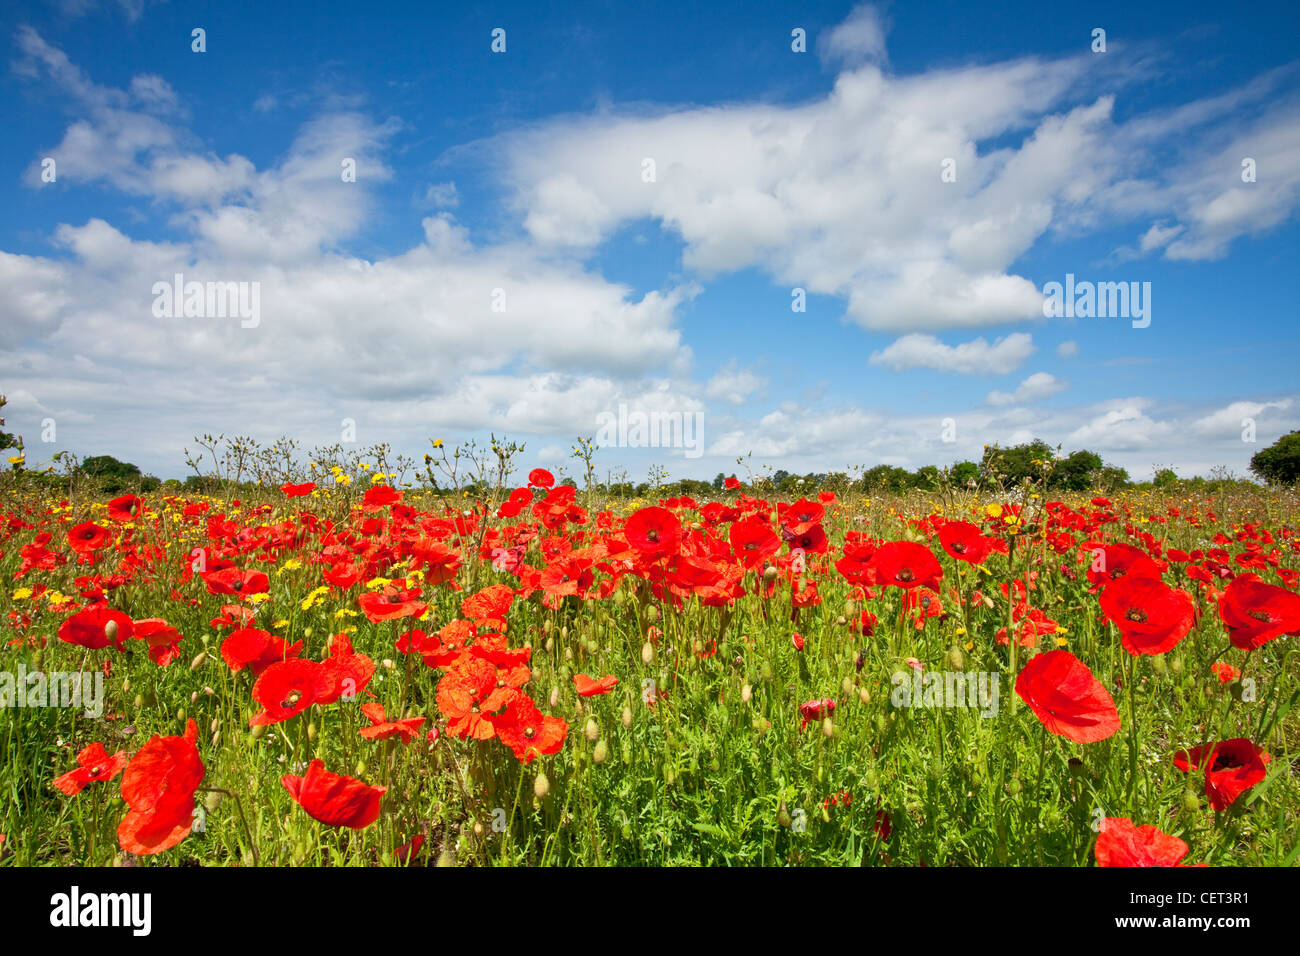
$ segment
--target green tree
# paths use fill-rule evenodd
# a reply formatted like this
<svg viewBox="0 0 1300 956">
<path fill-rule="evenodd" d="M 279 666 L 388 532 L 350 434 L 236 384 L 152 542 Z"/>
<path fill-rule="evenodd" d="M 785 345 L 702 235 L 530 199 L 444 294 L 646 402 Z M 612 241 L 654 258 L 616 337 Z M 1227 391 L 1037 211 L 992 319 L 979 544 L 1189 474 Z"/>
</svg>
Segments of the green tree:
<svg viewBox="0 0 1300 956">
<path fill-rule="evenodd" d="M 1252 473 L 1267 483 L 1290 486 L 1300 480 L 1300 431 L 1293 431 L 1281 437 L 1271 446 L 1255 454 L 1251 459 L 1249 467 Z"/>
</svg>

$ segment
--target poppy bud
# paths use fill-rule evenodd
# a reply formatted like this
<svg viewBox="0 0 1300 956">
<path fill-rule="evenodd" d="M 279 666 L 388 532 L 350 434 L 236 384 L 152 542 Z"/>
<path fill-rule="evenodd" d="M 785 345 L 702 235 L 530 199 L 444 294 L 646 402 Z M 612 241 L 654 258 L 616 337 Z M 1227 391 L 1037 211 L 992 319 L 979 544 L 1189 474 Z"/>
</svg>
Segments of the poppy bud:
<svg viewBox="0 0 1300 956">
<path fill-rule="evenodd" d="M 630 824 L 625 823 L 622 827 L 621 832 L 624 840 L 631 840 L 633 832 Z"/>
<path fill-rule="evenodd" d="M 263 724 L 252 728 L 250 736 L 255 740 L 261 739 L 267 732 L 267 725 Z"/>
<path fill-rule="evenodd" d="M 485 832 L 485 828 L 483 826 L 481 822 L 476 821 L 473 826 L 473 831 L 476 836 L 481 836 Z"/>
<path fill-rule="evenodd" d="M 133 701 L 133 706 L 135 710 L 139 710 L 143 708 L 144 704 L 143 697 L 137 693 Z"/>
<path fill-rule="evenodd" d="M 858 687 L 858 693 L 859 699 L 862 704 L 869 704 L 871 699 L 869 691 L 866 687 Z"/>
<path fill-rule="evenodd" d="M 221 738 L 221 734 L 220 730 L 218 730 L 212 733 L 211 744 L 215 748 L 219 743 Z"/>
<path fill-rule="evenodd" d="M 593 742 L 599 739 L 600 735 L 600 728 L 596 721 L 592 718 L 587 719 L 584 729 L 584 734 L 588 740 Z"/>
<path fill-rule="evenodd" d="M 848 696 L 852 694 L 855 688 L 855 684 L 853 679 L 849 677 L 845 677 L 842 682 L 841 688 L 844 696 Z"/>
<path fill-rule="evenodd" d="M 560 627 L 560 636 L 562 640 L 567 640 L 569 634 L 569 630 L 567 625 Z"/>
<path fill-rule="evenodd" d="M 124 693 L 130 693 L 131 686 L 129 678 L 124 678 L 122 688 Z"/>
<path fill-rule="evenodd" d="M 309 722 L 307 729 L 307 737 L 309 741 L 315 741 L 318 733 L 317 728 L 314 722 Z"/>
<path fill-rule="evenodd" d="M 654 647 L 648 640 L 643 646 L 641 650 L 641 658 L 644 664 L 648 666 L 653 663 L 654 657 Z"/>
<path fill-rule="evenodd" d="M 214 717 L 209 727 L 210 732 L 215 732 L 219 729 L 220 723 L 220 718 Z"/>
<path fill-rule="evenodd" d="M 1189 789 L 1184 792 L 1182 799 L 1182 805 L 1184 810 L 1189 813 L 1195 813 L 1199 811 L 1201 806 L 1199 796 L 1195 790 Z"/>
<path fill-rule="evenodd" d="M 660 616 L 659 607 L 652 605 L 647 608 L 646 615 L 647 619 L 653 622 L 659 620 Z"/>
<path fill-rule="evenodd" d="M 823 735 L 828 738 L 833 737 L 835 732 L 835 729 L 831 718 L 827 717 L 823 719 L 822 728 Z"/>
<path fill-rule="evenodd" d="M 221 804 L 224 795 L 217 791 L 209 791 L 204 798 L 204 803 L 205 809 L 209 812 L 215 812 Z"/>
<path fill-rule="evenodd" d="M 184 724 L 186 719 L 186 709 L 182 707 L 177 710 L 176 718 L 180 723 Z"/>
<path fill-rule="evenodd" d="M 603 764 L 606 760 L 608 756 L 608 748 L 606 740 L 602 739 L 597 742 L 593 752 L 592 759 L 597 764 Z"/>
<path fill-rule="evenodd" d="M 545 650 L 549 653 L 553 652 L 554 646 L 554 639 L 548 636 L 545 642 Z"/>
<path fill-rule="evenodd" d="M 760 667 L 760 675 L 764 681 L 769 681 L 773 680 L 773 669 L 770 661 L 763 661 Z"/>
<path fill-rule="evenodd" d="M 566 647 L 564 653 L 564 659 L 567 661 L 573 661 L 573 653 L 571 648 Z"/>
<path fill-rule="evenodd" d="M 1166 669 L 1166 664 L 1163 655 L 1157 654 L 1152 656 L 1150 661 L 1152 669 L 1156 674 L 1163 674 Z"/>
<path fill-rule="evenodd" d="M 829 809 L 827 805 L 823 804 L 821 808 L 821 815 L 824 822 L 829 823 L 830 821 L 830 816 Z"/>
<path fill-rule="evenodd" d="M 534 795 L 539 799 L 545 799 L 549 793 L 550 789 L 550 784 L 549 780 L 544 772 L 540 771 L 535 779 L 533 787 Z"/>
<path fill-rule="evenodd" d="M 365 774 L 366 768 L 365 760 L 358 760 L 358 761 L 354 769 L 354 776 L 361 777 Z"/>
<path fill-rule="evenodd" d="M 395 662 L 392 659 L 386 658 L 381 661 L 383 667 L 387 670 L 393 670 L 395 666 Z"/>
<path fill-rule="evenodd" d="M 441 852 L 436 862 L 435 866 L 440 867 L 452 867 L 456 866 L 456 860 L 454 852 L 449 848 L 444 848 Z"/>
<path fill-rule="evenodd" d="M 549 705 L 553 710 L 558 704 L 559 692 L 558 688 L 553 687 L 550 692 L 548 700 L 549 700 Z"/>
<path fill-rule="evenodd" d="M 839 616 L 836 621 L 837 626 L 845 626 L 847 623 L 847 619 L 843 616 Z"/>
<path fill-rule="evenodd" d="M 674 770 L 671 766 L 665 766 L 664 771 L 664 776 L 665 784 L 670 787 L 674 785 L 676 778 L 676 774 Z"/>
<path fill-rule="evenodd" d="M 632 751 L 630 743 L 626 739 L 622 742 L 621 749 L 621 759 L 624 764 L 632 764 Z"/>
<path fill-rule="evenodd" d="M 961 649 L 955 645 L 949 648 L 947 655 L 947 659 L 950 666 L 955 670 L 959 671 L 964 669 L 965 661 L 964 655 Z"/>
<path fill-rule="evenodd" d="M 196 703 L 198 699 L 198 692 L 194 691 L 191 695 L 191 704 Z"/>
<path fill-rule="evenodd" d="M 104 633 L 106 638 L 111 642 L 115 642 L 117 638 L 119 630 L 118 626 L 115 620 L 111 619 L 104 624 Z"/>
<path fill-rule="evenodd" d="M 752 694 L 752 688 L 749 683 L 745 683 L 742 687 L 741 692 L 741 698 L 743 702 L 747 703 L 751 700 Z"/>
<path fill-rule="evenodd" d="M 770 565 L 764 569 L 762 577 L 765 582 L 771 582 L 777 577 L 778 573 L 777 569 Z"/>
<path fill-rule="evenodd" d="M 622 711 L 621 716 L 621 723 L 624 728 L 630 728 L 632 721 L 632 712 L 629 707 L 625 706 Z"/>
<path fill-rule="evenodd" d="M 1180 675 L 1183 673 L 1184 667 L 1181 657 L 1174 657 L 1169 663 L 1170 671 L 1175 675 Z"/>
<path fill-rule="evenodd" d="M 793 821 L 786 804 L 782 802 L 779 808 L 777 818 L 779 825 L 785 827 L 790 827 Z"/>
<path fill-rule="evenodd" d="M 193 658 L 190 665 L 190 669 L 194 671 L 200 668 L 206 661 L 208 657 L 208 653 L 206 649 Z"/>
</svg>

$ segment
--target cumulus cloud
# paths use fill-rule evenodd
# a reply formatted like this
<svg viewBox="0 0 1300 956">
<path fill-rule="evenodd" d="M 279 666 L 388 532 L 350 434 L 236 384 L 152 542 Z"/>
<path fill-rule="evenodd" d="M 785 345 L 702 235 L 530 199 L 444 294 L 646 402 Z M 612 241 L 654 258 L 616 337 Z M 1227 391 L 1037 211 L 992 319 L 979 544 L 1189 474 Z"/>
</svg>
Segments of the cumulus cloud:
<svg viewBox="0 0 1300 956">
<path fill-rule="evenodd" d="M 743 404 L 750 396 L 767 386 L 767 379 L 758 375 L 749 369 L 739 369 L 733 360 L 720 370 L 706 383 L 705 390 L 706 396 L 736 405 Z"/>
<path fill-rule="evenodd" d="M 896 371 L 923 368 L 962 374 L 981 374 L 1002 375 L 1015 370 L 1036 350 L 1028 333 L 1014 333 L 990 343 L 982 337 L 952 346 L 943 343 L 933 335 L 911 334 L 903 336 L 886 348 L 871 355 L 869 364 L 888 367 Z"/>
<path fill-rule="evenodd" d="M 994 391 L 986 397 L 986 404 L 993 406 L 1031 404 L 1064 391 L 1069 386 L 1049 373 L 1038 372 L 1025 379 L 1015 391 L 1010 393 Z"/>
</svg>

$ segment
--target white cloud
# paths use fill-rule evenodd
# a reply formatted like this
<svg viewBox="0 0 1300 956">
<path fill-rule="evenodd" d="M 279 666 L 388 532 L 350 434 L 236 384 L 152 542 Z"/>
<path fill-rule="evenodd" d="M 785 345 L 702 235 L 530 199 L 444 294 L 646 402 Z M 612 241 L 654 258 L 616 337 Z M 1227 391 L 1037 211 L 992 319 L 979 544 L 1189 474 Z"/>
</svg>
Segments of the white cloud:
<svg viewBox="0 0 1300 956">
<path fill-rule="evenodd" d="M 953 346 L 945 345 L 933 335 L 917 334 L 905 335 L 883 350 L 873 353 L 868 361 L 873 365 L 886 366 L 898 371 L 920 368 L 927 368 L 959 374 L 1006 374 L 1016 369 L 1035 351 L 1031 335 L 1024 333 L 1013 333 L 990 344 L 983 337 Z"/>
<path fill-rule="evenodd" d="M 1060 393 L 1069 386 L 1047 372 L 1039 372 L 1027 377 L 1013 393 L 994 391 L 986 397 L 986 404 L 993 406 L 1031 404 Z"/>
<path fill-rule="evenodd" d="M 885 36 L 886 26 L 878 9 L 872 5 L 860 4 L 853 9 L 847 18 L 818 41 L 819 54 L 826 62 L 841 62 L 853 64 L 864 62 L 881 63 L 887 60 Z"/>
<path fill-rule="evenodd" d="M 1067 340 L 1058 344 L 1056 351 L 1057 355 L 1062 358 L 1074 358 L 1078 353 L 1079 348 L 1078 343 L 1072 340 Z"/>
<path fill-rule="evenodd" d="M 750 396 L 766 387 L 769 381 L 750 370 L 738 368 L 733 360 L 720 370 L 706 383 L 705 394 L 709 397 L 737 405 L 743 404 Z"/>
</svg>

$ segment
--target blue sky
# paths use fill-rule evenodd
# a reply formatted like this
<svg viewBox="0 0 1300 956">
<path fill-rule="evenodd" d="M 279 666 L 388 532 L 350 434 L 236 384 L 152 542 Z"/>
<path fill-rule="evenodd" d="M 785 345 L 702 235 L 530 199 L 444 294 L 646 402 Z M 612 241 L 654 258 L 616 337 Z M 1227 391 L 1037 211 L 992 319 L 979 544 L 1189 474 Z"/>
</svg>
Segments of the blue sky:
<svg viewBox="0 0 1300 956">
<path fill-rule="evenodd" d="M 1202 475 L 1220 463 L 1242 473 L 1251 454 L 1300 424 L 1292 280 L 1300 254 L 1300 67 L 1295 4 L 1258 4 L 1245 11 L 1209 4 L 1094 4 L 1086 11 L 1035 4 L 668 4 L 633 10 L 619 4 L 388 5 L 382 16 L 352 4 L 197 4 L 68 0 L 11 5 L 1 77 L 5 216 L 0 229 L 0 392 L 35 465 L 59 448 L 129 459 L 161 477 L 185 474 L 183 451 L 200 432 L 296 437 L 308 447 L 337 441 L 348 418 L 362 446 L 381 440 L 418 457 L 432 436 L 453 442 L 494 432 L 528 441 L 524 464 L 563 468 L 573 439 L 617 412 L 690 416 L 703 430 L 691 448 L 602 447 L 597 469 L 710 477 L 752 452 L 749 466 L 822 471 L 883 462 L 913 467 L 979 457 L 983 444 L 1043 438 L 1068 450 L 1086 446 L 1143 478 L 1155 463 Z M 1070 274 L 1083 281 L 1150 283 L 1150 325 L 1136 329 L 1128 317 L 1044 318 L 1042 290 Z M 154 283 L 182 272 L 188 281 L 258 284 L 258 320 L 156 316 Z M 193 28 L 206 30 L 206 52 L 192 51 Z M 793 289 L 805 290 L 806 312 L 791 312 Z M 493 29 L 505 29 L 505 53 L 491 51 Z M 356 182 L 340 177 L 342 160 L 355 159 Z M 806 53 L 792 50 L 794 29 L 806 31 Z"/>
</svg>

